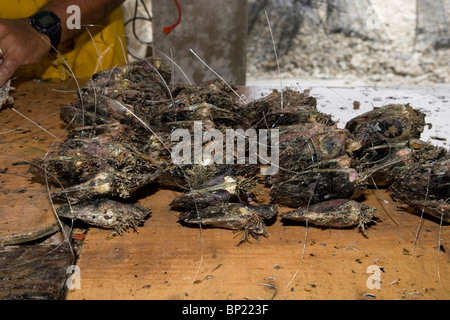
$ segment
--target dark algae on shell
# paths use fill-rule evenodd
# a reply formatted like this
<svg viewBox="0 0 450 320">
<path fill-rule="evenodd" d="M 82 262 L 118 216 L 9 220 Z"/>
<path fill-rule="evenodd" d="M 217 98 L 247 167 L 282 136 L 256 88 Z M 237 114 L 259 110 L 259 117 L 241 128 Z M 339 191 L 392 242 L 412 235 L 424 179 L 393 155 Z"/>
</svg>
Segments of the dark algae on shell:
<svg viewBox="0 0 450 320">
<path fill-rule="evenodd" d="M 170 204 L 171 208 L 179 210 L 195 208 L 202 208 L 219 205 L 226 203 L 238 203 L 247 197 L 257 186 L 257 182 L 255 179 L 242 176 L 219 175 L 206 182 L 206 183 L 175 198 Z"/>
<path fill-rule="evenodd" d="M 425 126 L 425 114 L 417 109 L 413 109 L 409 104 L 394 104 L 384 106 L 380 108 L 375 108 L 371 111 L 363 114 L 352 119 L 346 124 L 345 128 L 351 132 L 357 140 L 361 142 L 363 149 L 383 144 L 387 142 L 391 144 L 402 141 L 406 141 L 412 138 L 419 138 Z"/>
<path fill-rule="evenodd" d="M 201 224 L 206 226 L 210 226 L 235 230 L 243 230 L 244 234 L 239 243 L 240 244 L 246 241 L 250 235 L 256 239 L 260 236 L 267 237 L 269 234 L 265 227 L 264 220 L 268 220 L 274 217 L 277 213 L 277 205 L 257 205 L 259 206 L 239 203 L 231 203 L 217 206 L 212 206 L 205 208 L 183 212 L 179 215 L 179 219 L 190 224 Z"/>
<path fill-rule="evenodd" d="M 61 217 L 77 220 L 102 228 L 115 230 L 118 234 L 122 234 L 126 230 L 131 227 L 136 232 L 138 226 L 142 225 L 145 220 L 150 215 L 151 210 L 135 204 L 126 204 L 108 199 L 101 199 L 90 202 L 71 206 L 67 205 L 60 206 L 57 210 L 58 215 Z"/>
<path fill-rule="evenodd" d="M 412 208 L 417 212 L 423 211 L 428 214 L 438 219 L 442 219 L 447 222 L 450 222 L 450 154 L 441 159 L 420 164 L 413 165 L 409 170 L 404 172 L 393 184 L 390 188 L 392 196 L 396 201 L 406 204 Z"/>
<path fill-rule="evenodd" d="M 324 227 L 342 228 L 359 226 L 362 232 L 365 233 L 365 225 L 375 220 L 376 216 L 376 209 L 367 205 L 358 202 L 353 200 L 345 199 L 336 199 L 311 205 L 312 206 L 303 206 L 289 212 L 284 213 L 280 216 L 285 219 L 310 223 L 317 226 Z"/>
<path fill-rule="evenodd" d="M 322 113 L 317 110 L 317 102 L 315 98 L 311 96 L 309 90 L 300 92 L 289 89 L 285 89 L 282 96 L 280 91 L 275 91 L 267 96 L 251 102 L 246 105 L 241 107 L 240 113 L 249 119 L 253 128 L 260 129 L 272 128 L 289 125 L 311 123 L 334 124 L 330 115 Z"/>
<path fill-rule="evenodd" d="M 270 192 L 271 200 L 275 203 L 282 204 L 291 207 L 296 207 L 306 205 L 309 203 L 315 203 L 333 199 L 348 198 L 356 198 L 364 190 L 365 186 L 359 183 L 357 170 L 350 168 L 344 168 L 342 169 L 314 169 L 298 173 L 288 180 L 277 183 L 272 186 Z"/>
<path fill-rule="evenodd" d="M 409 104 L 403 105 L 396 104 L 377 108 L 353 119 L 348 122 L 346 127 L 355 137 L 361 141 L 362 146 L 354 160 L 355 167 L 362 173 L 361 177 L 365 180 L 370 180 L 389 190 L 394 200 L 408 205 L 411 210 L 419 213 L 424 212 L 449 223 L 449 208 L 448 203 L 450 196 L 449 180 L 450 175 L 449 152 L 443 148 L 435 146 L 428 142 L 420 141 L 420 136 L 426 125 L 425 114 L 418 110 L 412 108 Z"/>
</svg>

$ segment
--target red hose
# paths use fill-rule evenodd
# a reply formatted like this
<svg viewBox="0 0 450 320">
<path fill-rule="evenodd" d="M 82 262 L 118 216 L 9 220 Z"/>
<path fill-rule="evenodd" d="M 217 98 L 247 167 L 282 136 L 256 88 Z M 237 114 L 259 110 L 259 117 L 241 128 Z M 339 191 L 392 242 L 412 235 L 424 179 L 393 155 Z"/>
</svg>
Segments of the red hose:
<svg viewBox="0 0 450 320">
<path fill-rule="evenodd" d="M 176 5 L 178 9 L 178 19 L 173 25 L 169 26 L 163 28 L 163 31 L 166 35 L 170 33 L 172 30 L 174 28 L 180 23 L 181 19 L 181 7 L 179 3 L 178 4 L 178 0 L 174 0 Z"/>
</svg>

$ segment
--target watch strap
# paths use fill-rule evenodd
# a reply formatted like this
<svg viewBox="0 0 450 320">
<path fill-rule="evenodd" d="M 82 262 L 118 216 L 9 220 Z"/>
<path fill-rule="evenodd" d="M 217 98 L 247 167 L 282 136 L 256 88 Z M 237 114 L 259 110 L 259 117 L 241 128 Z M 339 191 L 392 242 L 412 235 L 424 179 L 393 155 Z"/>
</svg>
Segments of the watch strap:
<svg viewBox="0 0 450 320">
<path fill-rule="evenodd" d="M 54 13 L 48 10 L 44 10 L 36 13 L 30 17 L 30 23 L 39 33 L 47 35 L 50 39 L 52 47 L 52 51 L 59 45 L 61 38 L 61 33 L 62 31 L 60 18 Z M 40 23 L 39 19 L 47 15 L 51 17 L 55 21 L 52 25 L 45 27 Z"/>
</svg>

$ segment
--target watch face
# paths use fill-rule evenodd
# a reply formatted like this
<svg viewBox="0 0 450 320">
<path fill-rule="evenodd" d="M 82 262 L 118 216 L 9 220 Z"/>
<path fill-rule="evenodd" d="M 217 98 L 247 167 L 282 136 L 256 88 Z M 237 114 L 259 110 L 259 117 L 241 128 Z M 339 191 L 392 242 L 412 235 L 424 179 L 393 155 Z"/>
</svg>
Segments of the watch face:
<svg viewBox="0 0 450 320">
<path fill-rule="evenodd" d="M 40 25 L 45 28 L 52 26 L 55 22 L 54 18 L 49 15 L 43 15 L 39 17 L 38 16 L 37 20 Z"/>
<path fill-rule="evenodd" d="M 55 47 L 58 45 L 61 39 L 61 29 L 60 18 L 56 14 L 52 12 L 47 10 L 48 11 L 42 11 L 35 14 L 30 17 L 30 24 L 40 33 L 49 36 L 52 46 Z"/>
</svg>

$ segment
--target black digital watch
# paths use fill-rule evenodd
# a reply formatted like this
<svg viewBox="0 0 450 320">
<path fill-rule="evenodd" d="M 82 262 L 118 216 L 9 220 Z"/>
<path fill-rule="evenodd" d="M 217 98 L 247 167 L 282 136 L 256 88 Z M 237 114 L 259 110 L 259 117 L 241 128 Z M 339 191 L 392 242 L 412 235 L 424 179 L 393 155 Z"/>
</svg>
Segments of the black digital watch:
<svg viewBox="0 0 450 320">
<path fill-rule="evenodd" d="M 51 11 L 45 10 L 36 13 L 30 17 L 30 23 L 39 33 L 47 35 L 50 39 L 53 49 L 57 47 L 60 42 L 61 38 L 61 21 L 59 17 Z"/>
</svg>

